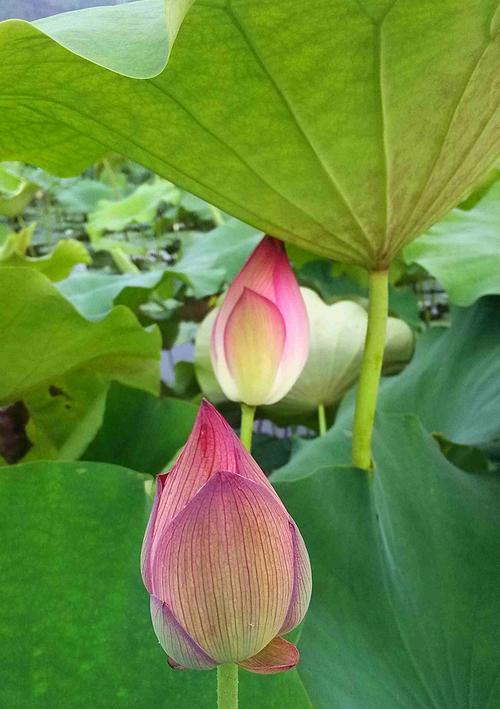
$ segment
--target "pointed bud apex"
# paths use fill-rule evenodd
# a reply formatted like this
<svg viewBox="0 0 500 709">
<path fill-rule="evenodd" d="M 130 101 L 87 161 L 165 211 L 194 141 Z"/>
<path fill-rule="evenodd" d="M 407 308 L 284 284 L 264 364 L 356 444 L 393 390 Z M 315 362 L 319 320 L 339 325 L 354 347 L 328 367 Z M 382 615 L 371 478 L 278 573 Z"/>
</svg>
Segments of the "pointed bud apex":
<svg viewBox="0 0 500 709">
<path fill-rule="evenodd" d="M 218 313 L 212 333 L 211 352 L 213 367 L 220 385 L 228 398 L 251 405 L 269 404 L 280 400 L 293 385 L 302 370 L 307 358 L 309 342 L 309 327 L 304 303 L 296 280 L 281 242 L 271 237 L 265 237 L 252 254 L 230 287 Z"/>
<path fill-rule="evenodd" d="M 219 664 L 236 663 L 253 672 L 268 673 L 283 671 L 297 665 L 298 649 L 279 637 L 300 623 L 308 607 L 311 591 L 311 573 L 308 555 L 298 529 L 265 476 L 226 422 L 210 404 L 203 402 L 190 437 L 173 468 L 167 473 L 158 476 L 156 497 L 144 541 L 141 561 L 143 578 L 151 597 L 151 610 L 154 629 L 174 668 L 209 669 Z"/>
</svg>

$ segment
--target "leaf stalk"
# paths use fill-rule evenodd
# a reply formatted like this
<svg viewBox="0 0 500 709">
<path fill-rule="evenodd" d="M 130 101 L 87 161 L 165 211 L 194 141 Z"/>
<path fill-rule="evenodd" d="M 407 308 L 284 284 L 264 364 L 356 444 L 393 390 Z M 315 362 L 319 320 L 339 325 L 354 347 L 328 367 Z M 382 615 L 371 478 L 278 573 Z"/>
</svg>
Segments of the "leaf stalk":
<svg viewBox="0 0 500 709">
<path fill-rule="evenodd" d="M 388 313 L 388 270 L 382 270 L 369 272 L 369 298 L 368 321 L 361 371 L 356 397 L 356 402 L 353 429 L 352 454 L 353 465 L 367 471 L 371 471 L 373 467 L 371 445 L 377 397 L 381 374 L 385 342 Z"/>
</svg>

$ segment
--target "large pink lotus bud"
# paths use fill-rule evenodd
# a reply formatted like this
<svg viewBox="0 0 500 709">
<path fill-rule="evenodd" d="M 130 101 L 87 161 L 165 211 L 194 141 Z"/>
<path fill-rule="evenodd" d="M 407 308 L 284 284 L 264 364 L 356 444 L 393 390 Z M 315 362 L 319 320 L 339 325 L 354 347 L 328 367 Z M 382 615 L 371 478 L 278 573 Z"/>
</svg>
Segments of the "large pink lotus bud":
<svg viewBox="0 0 500 709">
<path fill-rule="evenodd" d="M 156 497 L 143 544 L 142 557 L 142 576 L 151 597 L 151 612 L 155 632 L 173 667 L 208 669 L 220 664 L 235 663 L 248 670 L 260 673 L 272 673 L 289 669 L 297 664 L 299 656 L 296 646 L 279 637 L 299 624 L 307 610 L 311 592 L 311 571 L 307 551 L 298 529 L 263 473 L 221 415 L 208 402 L 203 402 L 192 432 L 176 463 L 170 471 L 157 477 Z"/>
<path fill-rule="evenodd" d="M 271 237 L 266 236 L 251 255 L 230 287 L 220 308 L 212 333 L 211 352 L 213 367 L 220 385 L 228 399 L 252 405 L 271 404 L 283 398 L 296 381 L 306 362 L 309 345 L 309 325 L 303 298 L 281 242 Z"/>
</svg>

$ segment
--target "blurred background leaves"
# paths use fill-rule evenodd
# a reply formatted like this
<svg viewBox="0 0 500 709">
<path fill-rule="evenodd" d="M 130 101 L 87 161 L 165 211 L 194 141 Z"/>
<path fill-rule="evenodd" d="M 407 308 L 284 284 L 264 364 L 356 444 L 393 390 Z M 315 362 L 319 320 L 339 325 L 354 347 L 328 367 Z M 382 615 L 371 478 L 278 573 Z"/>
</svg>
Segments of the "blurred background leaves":
<svg viewBox="0 0 500 709">
<path fill-rule="evenodd" d="M 4 670 L 0 704 L 10 708 L 210 707 L 216 698 L 214 673 L 175 673 L 169 670 L 151 629 L 146 594 L 140 581 L 138 558 L 152 493 L 153 476 L 168 466 L 186 439 L 203 392 L 218 403 L 235 428 L 240 423 L 236 405 L 224 401 L 214 387 L 209 360 L 196 358 L 220 297 L 260 238 L 262 233 L 131 161 L 95 145 L 79 124 L 79 137 L 65 126 L 60 135 L 63 147 L 23 141 L 25 153 L 36 150 L 50 167 L 63 164 L 68 175 L 100 156 L 80 177 L 60 178 L 20 161 L 0 164 L 0 456 L 0 512 L 3 603 L 0 612 L 0 662 Z M 398 254 L 391 265 L 390 314 L 407 334 L 404 347 L 396 350 L 381 389 L 375 439 L 376 470 L 372 483 L 350 467 L 351 422 L 361 340 L 346 329 L 329 362 L 335 375 L 344 368 L 327 403 L 328 433 L 319 438 L 314 398 L 298 410 L 259 410 L 253 452 L 299 524 L 311 554 L 315 586 L 312 605 L 298 641 L 303 660 L 297 671 L 265 679 L 241 673 L 242 707 L 378 709 L 423 707 L 487 709 L 500 703 L 497 663 L 500 650 L 496 592 L 499 582 L 498 534 L 500 431 L 500 348 L 499 177 L 497 167 L 465 201 Z M 331 314 L 345 308 L 363 318 L 367 294 L 366 274 L 359 266 L 326 260 L 296 245 L 287 250 L 301 285 L 309 289 L 320 313 L 318 331 L 326 341 Z M 99 2 L 3 0 L 0 19 L 17 14 L 30 19 Z M 376 182 L 361 144 L 352 195 L 366 206 Z M 126 108 L 142 95 L 126 93 L 125 109 L 110 125 L 107 138 L 125 121 L 130 136 L 138 129 Z M 140 130 L 158 136 L 159 112 L 145 110 Z M 214 178 L 201 153 L 196 155 L 197 182 Z M 241 214 L 250 213 L 255 194 L 242 185 Z M 109 116 L 110 93 L 101 90 L 97 108 Z M 147 60 L 162 61 L 169 46 L 159 43 Z M 287 203 L 282 209 L 285 221 L 304 218 Z M 441 96 L 433 121 L 450 118 Z M 233 189 L 232 170 L 223 168 L 224 189 Z M 309 374 L 317 382 L 323 360 L 319 358 Z M 298 176 L 284 168 L 287 190 Z M 455 80 L 447 51 L 443 51 L 446 72 Z M 31 123 L 37 101 L 23 108 Z M 206 94 L 195 86 L 193 100 L 204 102 Z M 304 204 L 304 195 L 296 188 L 292 199 Z M 144 156 L 164 174 L 163 162 Z M 307 199 L 322 204 L 313 188 Z M 450 43 L 464 49 L 450 30 Z M 275 197 L 265 207 L 274 215 Z M 352 153 L 345 168 L 352 175 Z"/>
</svg>

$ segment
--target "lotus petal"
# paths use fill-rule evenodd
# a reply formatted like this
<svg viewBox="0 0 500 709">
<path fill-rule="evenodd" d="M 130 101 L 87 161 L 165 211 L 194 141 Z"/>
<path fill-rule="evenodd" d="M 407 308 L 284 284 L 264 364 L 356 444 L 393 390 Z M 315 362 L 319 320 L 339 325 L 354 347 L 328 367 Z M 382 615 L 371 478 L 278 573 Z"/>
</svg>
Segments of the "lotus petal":
<svg viewBox="0 0 500 709">
<path fill-rule="evenodd" d="M 202 489 L 153 542 L 151 550 L 151 582 L 153 595 L 165 602 L 187 633 L 218 663 L 236 662 L 257 654 L 277 635 L 286 618 L 294 585 L 294 551 L 288 516 L 282 504 L 267 487 L 234 473 L 218 472 L 211 476 Z"/>
<path fill-rule="evenodd" d="M 167 605 L 154 596 L 151 596 L 150 603 L 153 627 L 163 649 L 169 657 L 169 663 L 176 668 L 181 668 L 203 670 L 215 667 L 216 663 L 189 635 L 175 618 Z"/>
<path fill-rule="evenodd" d="M 300 657 L 299 652 L 296 646 L 280 637 L 276 637 L 262 650 L 252 657 L 244 661 L 237 663 L 243 668 L 252 672 L 262 674 L 272 674 L 288 670 L 294 667 L 298 664 Z"/>
</svg>

